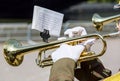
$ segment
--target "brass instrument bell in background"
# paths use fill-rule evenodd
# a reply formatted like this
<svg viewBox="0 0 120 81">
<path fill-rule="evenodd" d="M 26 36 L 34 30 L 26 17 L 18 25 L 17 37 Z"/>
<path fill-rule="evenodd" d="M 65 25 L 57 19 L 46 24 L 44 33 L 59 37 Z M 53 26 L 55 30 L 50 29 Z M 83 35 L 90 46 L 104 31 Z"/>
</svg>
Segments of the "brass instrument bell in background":
<svg viewBox="0 0 120 81">
<path fill-rule="evenodd" d="M 96 13 L 94 14 L 93 15 L 92 19 L 93 25 L 98 31 L 102 31 L 103 27 L 103 26 L 107 24 L 115 21 L 117 23 L 119 19 L 120 21 L 120 14 L 108 17 L 102 17 L 98 14 Z"/>
</svg>

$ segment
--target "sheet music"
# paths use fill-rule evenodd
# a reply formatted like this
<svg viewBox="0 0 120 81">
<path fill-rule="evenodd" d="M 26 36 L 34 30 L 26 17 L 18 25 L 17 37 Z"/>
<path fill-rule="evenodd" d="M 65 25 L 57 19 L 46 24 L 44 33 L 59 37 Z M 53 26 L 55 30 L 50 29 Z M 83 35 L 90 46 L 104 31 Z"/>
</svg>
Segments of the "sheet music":
<svg viewBox="0 0 120 81">
<path fill-rule="evenodd" d="M 38 6 L 34 6 L 33 18 L 32 23 L 32 29 L 35 29 L 39 31 L 43 32 L 44 29 L 49 30 L 50 34 L 50 35 L 59 37 L 60 35 L 61 28 L 62 26 L 63 18 L 64 14 L 59 13 L 45 8 Z"/>
</svg>

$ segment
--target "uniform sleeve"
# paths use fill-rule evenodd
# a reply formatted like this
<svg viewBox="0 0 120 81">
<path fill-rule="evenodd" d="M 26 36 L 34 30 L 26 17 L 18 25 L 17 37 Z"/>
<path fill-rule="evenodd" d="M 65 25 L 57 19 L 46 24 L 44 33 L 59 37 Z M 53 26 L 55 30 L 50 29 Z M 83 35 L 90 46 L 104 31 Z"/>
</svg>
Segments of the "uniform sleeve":
<svg viewBox="0 0 120 81">
<path fill-rule="evenodd" d="M 50 74 L 49 81 L 74 81 L 74 71 L 75 65 L 75 61 L 69 58 L 63 58 L 55 62 L 51 68 Z"/>
</svg>

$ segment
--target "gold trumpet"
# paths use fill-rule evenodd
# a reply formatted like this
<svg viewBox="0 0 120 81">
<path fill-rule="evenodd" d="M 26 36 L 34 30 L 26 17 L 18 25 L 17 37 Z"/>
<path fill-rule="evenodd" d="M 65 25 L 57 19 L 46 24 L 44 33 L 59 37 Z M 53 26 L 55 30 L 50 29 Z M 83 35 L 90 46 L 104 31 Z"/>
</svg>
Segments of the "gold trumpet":
<svg viewBox="0 0 120 81">
<path fill-rule="evenodd" d="M 87 38 L 94 38 L 94 37 L 98 39 L 102 39 L 101 40 L 103 43 L 103 47 L 102 51 L 98 54 L 94 54 L 96 53 L 91 51 L 89 52 L 84 51 L 82 55 L 80 57 L 78 61 L 79 62 L 91 60 L 103 55 L 105 52 L 107 47 L 106 42 L 103 38 L 104 37 L 98 34 L 90 34 L 92 35 L 80 36 L 82 37 L 71 38 L 59 41 L 56 41 L 48 43 L 34 45 L 22 46 L 22 44 L 16 40 L 12 39 L 9 40 L 5 42 L 4 47 L 4 56 L 8 64 L 12 65 L 13 66 L 19 66 L 22 62 L 25 54 L 28 54 L 28 52 L 37 50 L 41 50 L 40 51 L 38 55 L 37 64 L 41 67 L 43 67 L 48 66 L 53 64 L 53 62 L 50 56 L 49 57 L 42 60 L 43 53 L 42 52 L 50 49 L 54 49 L 59 47 L 61 43 L 66 43 L 71 45 L 75 45 L 78 44 Z"/>
<path fill-rule="evenodd" d="M 120 14 L 108 17 L 102 18 L 104 17 L 102 17 L 96 13 L 94 15 L 93 13 L 92 21 L 93 23 L 95 28 L 99 31 L 101 31 L 103 27 L 103 25 L 107 24 L 111 22 L 116 21 L 116 23 L 119 19 L 120 21 Z"/>
</svg>

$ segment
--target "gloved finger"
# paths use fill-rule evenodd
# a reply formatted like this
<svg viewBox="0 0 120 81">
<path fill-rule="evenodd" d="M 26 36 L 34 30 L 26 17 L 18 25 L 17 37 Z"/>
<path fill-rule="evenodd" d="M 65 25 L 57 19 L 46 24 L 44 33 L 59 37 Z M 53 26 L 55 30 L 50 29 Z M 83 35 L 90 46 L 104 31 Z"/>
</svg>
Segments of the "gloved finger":
<svg viewBox="0 0 120 81">
<path fill-rule="evenodd" d="M 72 30 L 71 29 L 67 29 L 64 33 L 64 35 L 69 35 L 69 34 Z"/>
<path fill-rule="evenodd" d="M 86 41 L 85 40 L 84 45 L 93 45 L 95 43 L 96 39 L 90 39 Z"/>
</svg>

